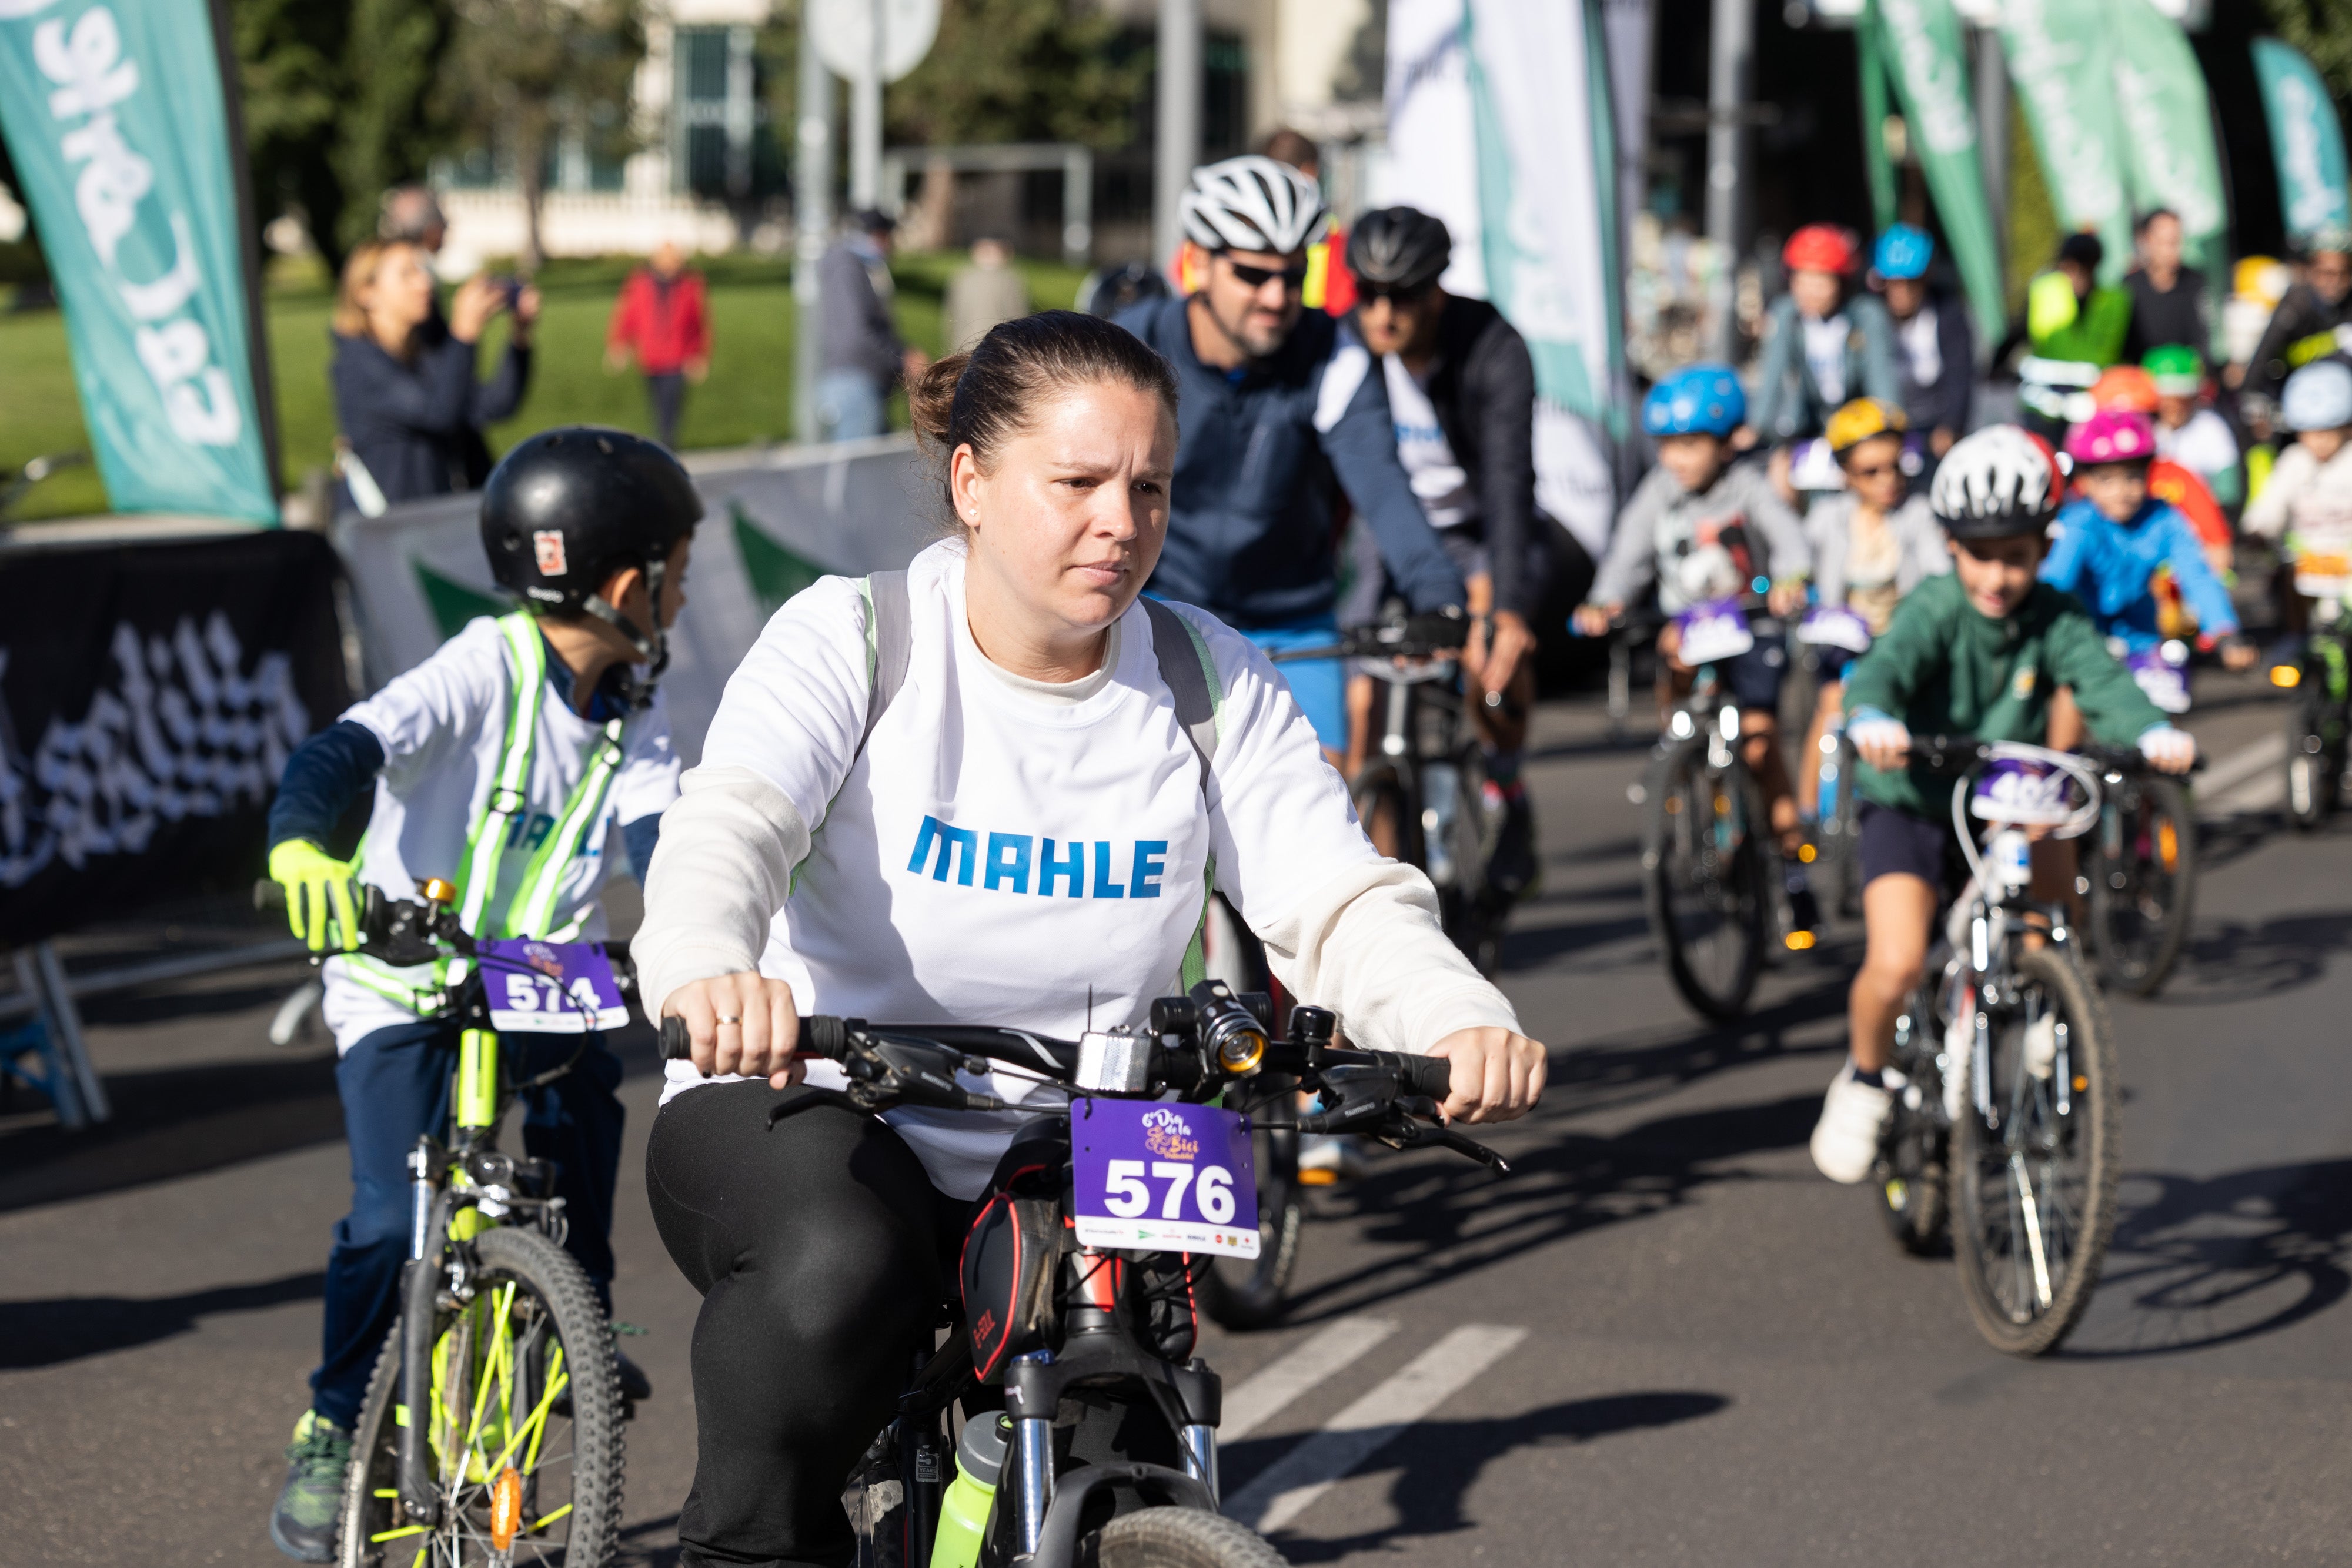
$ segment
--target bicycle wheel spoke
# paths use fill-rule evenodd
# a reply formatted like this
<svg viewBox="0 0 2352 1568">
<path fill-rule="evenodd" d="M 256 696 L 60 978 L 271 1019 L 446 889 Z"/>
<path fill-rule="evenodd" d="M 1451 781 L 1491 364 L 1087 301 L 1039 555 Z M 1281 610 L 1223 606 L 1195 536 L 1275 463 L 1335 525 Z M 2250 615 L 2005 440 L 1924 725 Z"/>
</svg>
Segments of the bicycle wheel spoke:
<svg viewBox="0 0 2352 1568">
<path fill-rule="evenodd" d="M 2012 1153 L 2009 1168 L 2015 1186 L 2032 1265 L 2033 1292 L 2038 1310 L 2047 1311 L 2053 1300 L 2050 1271 L 2036 1201 L 2030 1175 L 2021 1155 Z"/>
</svg>

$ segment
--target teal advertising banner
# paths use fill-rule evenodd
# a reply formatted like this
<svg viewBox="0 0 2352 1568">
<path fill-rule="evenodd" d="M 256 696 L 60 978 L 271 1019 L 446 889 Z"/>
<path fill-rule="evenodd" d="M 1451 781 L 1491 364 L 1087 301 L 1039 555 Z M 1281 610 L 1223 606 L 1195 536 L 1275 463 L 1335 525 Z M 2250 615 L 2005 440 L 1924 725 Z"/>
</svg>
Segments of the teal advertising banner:
<svg viewBox="0 0 2352 1568">
<path fill-rule="evenodd" d="M 178 512 L 275 522 L 278 513 L 261 359 L 247 287 L 254 254 L 239 188 L 244 160 L 223 89 L 222 52 L 207 0 L 0 0 L 0 125 L 38 230 L 68 327 L 77 382 L 95 459 L 114 507 L 123 512 Z"/>
<path fill-rule="evenodd" d="M 2260 37 L 2252 44 L 2252 58 L 2264 104 L 2279 183 L 2282 213 L 2288 235 L 2299 240 L 2325 229 L 2352 229 L 2352 202 L 2347 202 L 2347 168 L 2342 129 L 2326 84 L 2310 60 L 2288 44 L 2274 37 Z"/>
<path fill-rule="evenodd" d="M 2133 256 L 2131 196 L 2123 133 L 2115 99 L 2114 45 L 2106 6 L 2067 0 L 2003 0 L 2000 12 L 2002 47 L 2032 135 L 2062 231 L 2094 230 L 2103 241 L 2102 282 L 2119 282 Z"/>
<path fill-rule="evenodd" d="M 2179 214 L 2184 233 L 2184 260 L 2210 279 L 2221 277 L 2227 267 L 2228 211 L 2205 78 L 2183 29 L 2147 0 L 2108 0 L 2116 101 L 2137 210 L 2142 214 L 2163 206 Z"/>
<path fill-rule="evenodd" d="M 1979 167 L 1978 134 L 1961 23 L 1951 0 L 1872 0 L 1864 14 L 1866 46 L 1879 55 L 1900 96 L 1909 133 L 1969 302 L 1981 345 L 1989 348 L 1999 336 L 2007 313 L 1997 232 Z"/>
</svg>

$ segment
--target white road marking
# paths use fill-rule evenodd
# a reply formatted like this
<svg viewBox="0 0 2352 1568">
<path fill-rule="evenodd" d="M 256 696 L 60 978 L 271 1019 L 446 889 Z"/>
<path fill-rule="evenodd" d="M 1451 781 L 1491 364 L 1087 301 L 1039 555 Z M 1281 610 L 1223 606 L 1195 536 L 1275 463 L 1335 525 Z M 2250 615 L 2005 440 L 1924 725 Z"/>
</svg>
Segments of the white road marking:
<svg viewBox="0 0 2352 1568">
<path fill-rule="evenodd" d="M 1396 1331 L 1396 1322 L 1368 1317 L 1349 1317 L 1337 1321 L 1265 1367 L 1225 1395 L 1218 1433 L 1220 1442 L 1234 1441 L 1255 1430 L 1305 1393 L 1360 1359 Z"/>
<path fill-rule="evenodd" d="M 1225 1502 L 1223 1512 L 1265 1534 L 1278 1531 L 1303 1512 L 1334 1485 L 1518 1345 L 1528 1334 L 1525 1328 L 1474 1324 L 1459 1326 L 1391 1377 L 1364 1395 Z"/>
</svg>

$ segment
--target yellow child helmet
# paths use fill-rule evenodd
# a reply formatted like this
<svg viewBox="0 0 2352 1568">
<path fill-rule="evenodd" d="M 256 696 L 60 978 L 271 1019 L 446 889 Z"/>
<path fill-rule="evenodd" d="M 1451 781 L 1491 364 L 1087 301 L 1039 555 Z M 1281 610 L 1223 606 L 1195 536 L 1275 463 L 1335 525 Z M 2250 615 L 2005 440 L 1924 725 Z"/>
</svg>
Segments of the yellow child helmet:
<svg viewBox="0 0 2352 1568">
<path fill-rule="evenodd" d="M 1842 455 L 1861 443 L 1879 435 L 1902 434 L 1908 426 L 1902 410 L 1880 400 L 1865 397 L 1850 401 L 1832 414 L 1827 423 L 1825 435 L 1833 454 Z"/>
</svg>

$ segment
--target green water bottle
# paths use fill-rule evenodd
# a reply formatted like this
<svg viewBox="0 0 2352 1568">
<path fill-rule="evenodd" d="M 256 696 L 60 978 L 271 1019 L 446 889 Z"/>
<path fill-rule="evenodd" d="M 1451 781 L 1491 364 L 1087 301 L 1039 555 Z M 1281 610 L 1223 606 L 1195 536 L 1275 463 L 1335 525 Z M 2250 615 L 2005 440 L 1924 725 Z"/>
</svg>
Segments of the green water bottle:
<svg viewBox="0 0 2352 1568">
<path fill-rule="evenodd" d="M 969 1418 L 961 1436 L 956 1453 L 957 1475 L 944 1492 L 929 1568 L 975 1568 L 1011 1437 L 1010 1420 L 1000 1413 L 984 1412 Z"/>
</svg>

